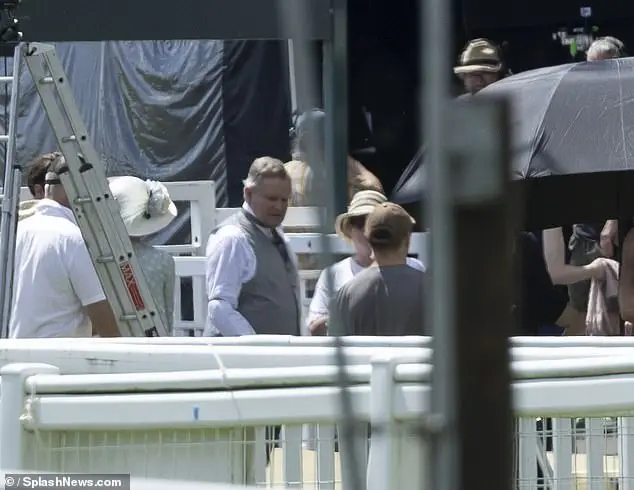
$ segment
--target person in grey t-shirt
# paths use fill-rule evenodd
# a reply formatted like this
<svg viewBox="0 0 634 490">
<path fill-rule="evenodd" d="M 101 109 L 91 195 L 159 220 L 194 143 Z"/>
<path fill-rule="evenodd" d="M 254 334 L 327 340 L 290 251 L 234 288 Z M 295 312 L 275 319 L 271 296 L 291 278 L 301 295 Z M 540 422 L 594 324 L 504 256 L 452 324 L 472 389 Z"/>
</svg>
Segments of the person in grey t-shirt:
<svg viewBox="0 0 634 490">
<path fill-rule="evenodd" d="M 420 335 L 424 334 L 422 305 L 424 290 L 424 272 L 408 266 L 406 262 L 414 220 L 403 208 L 393 203 L 386 202 L 376 207 L 366 220 L 365 234 L 373 250 L 376 263 L 361 272 L 339 290 L 334 299 L 333 311 L 334 316 L 330 334 L 372 336 L 387 336 Z"/>
</svg>

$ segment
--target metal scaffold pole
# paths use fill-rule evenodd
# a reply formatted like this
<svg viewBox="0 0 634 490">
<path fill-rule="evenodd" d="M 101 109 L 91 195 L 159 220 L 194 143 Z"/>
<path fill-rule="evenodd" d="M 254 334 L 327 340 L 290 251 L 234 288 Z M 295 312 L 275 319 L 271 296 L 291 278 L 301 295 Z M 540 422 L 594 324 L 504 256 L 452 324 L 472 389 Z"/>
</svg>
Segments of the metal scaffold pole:
<svg viewBox="0 0 634 490">
<path fill-rule="evenodd" d="M 423 129 L 423 139 L 426 149 L 426 163 L 429 167 L 429 186 L 422 200 L 425 226 L 431 230 L 430 241 L 429 269 L 431 274 L 431 288 L 425 299 L 426 324 L 434 339 L 432 391 L 432 410 L 440 422 L 439 431 L 433 435 L 431 478 L 428 487 L 437 490 L 458 490 L 458 441 L 455 357 L 454 293 L 452 251 L 454 246 L 450 196 L 450 170 L 446 161 L 445 144 L 446 111 L 448 106 L 450 77 L 450 0 L 422 0 L 420 4 L 421 50 L 422 57 L 420 83 L 423 91 L 420 118 Z"/>
<path fill-rule="evenodd" d="M 425 158 L 430 177 L 422 200 L 426 225 L 430 230 L 430 253 L 431 292 L 426 299 L 427 322 L 434 337 L 432 392 L 432 444 L 429 488 L 436 490 L 455 490 L 482 488 L 501 490 L 511 488 L 511 418 L 508 338 L 511 331 L 512 251 L 513 209 L 509 196 L 509 154 L 508 107 L 505 100 L 476 97 L 461 101 L 450 101 L 451 52 L 449 34 L 451 26 L 450 2 L 445 0 L 423 0 L 421 25 L 423 61 L 421 79 L 424 89 L 421 118 L 424 128 Z M 491 431 L 485 420 L 495 420 L 495 430 Z M 491 471 L 490 461 L 495 461 L 495 471 Z"/>
<path fill-rule="evenodd" d="M 20 72 L 22 61 L 22 51 L 19 46 L 15 50 L 13 61 L 13 68 L 12 83 L 8 114 L 9 118 L 4 175 L 3 196 L 1 205 L 2 209 L 0 223 L 0 260 L 3 265 L 0 269 L 0 283 L 1 333 L 1 338 L 9 338 L 9 327 L 12 305 L 12 300 L 17 219 L 22 173 L 22 168 L 16 157 L 17 122 L 18 106 L 20 87 Z"/>
</svg>

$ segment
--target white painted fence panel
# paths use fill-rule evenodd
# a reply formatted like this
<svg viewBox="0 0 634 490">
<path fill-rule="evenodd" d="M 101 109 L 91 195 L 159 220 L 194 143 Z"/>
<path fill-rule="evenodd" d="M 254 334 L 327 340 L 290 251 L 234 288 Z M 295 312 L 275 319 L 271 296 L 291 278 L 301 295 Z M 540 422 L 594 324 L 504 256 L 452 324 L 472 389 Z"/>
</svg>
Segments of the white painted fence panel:
<svg viewBox="0 0 634 490">
<path fill-rule="evenodd" d="M 179 344 L 183 339 L 147 339 L 145 347 L 136 339 L 80 340 L 64 347 L 54 339 L 47 340 L 49 350 L 37 347 L 43 341 L 5 341 L 2 346 L 3 358 L 19 359 L 35 348 L 36 356 L 53 359 L 52 350 L 59 349 L 58 361 L 66 360 L 66 367 L 4 365 L 0 403 L 0 466 L 45 471 L 130 472 L 137 477 L 179 478 L 240 484 L 279 485 L 284 488 L 341 488 L 341 478 L 347 475 L 346 457 L 352 449 L 344 446 L 334 455 L 333 426 L 338 422 L 339 398 L 331 347 L 293 345 L 288 338 L 279 339 L 280 348 L 268 337 L 261 346 L 202 346 L 204 339 L 187 339 L 202 345 L 166 345 L 167 340 Z M 513 339 L 513 372 L 517 380 L 512 390 L 519 419 L 517 435 L 517 488 L 537 488 L 545 483 L 552 489 L 603 488 L 634 489 L 634 466 L 631 462 L 634 446 L 634 346 L 631 339 L 558 339 L 561 348 L 529 346 L 539 344 L 541 339 Z M 359 432 L 357 453 L 365 463 L 360 468 L 369 490 L 424 488 L 426 445 L 416 425 L 429 410 L 429 351 L 420 348 L 429 338 L 391 339 L 408 347 L 385 347 L 390 339 L 375 339 L 375 347 L 345 347 L 347 355 L 359 362 L 348 369 L 354 416 L 362 423 L 371 423 L 376 430 L 368 450 L 365 432 Z M 281 448 L 272 450 L 272 464 L 266 465 L 265 426 L 284 425 Z M 313 452 L 300 449 L 302 424 L 318 424 L 322 439 Z M 58 374 L 94 372 L 94 367 L 81 361 L 82 357 L 96 361 L 111 358 L 114 374 Z M 206 350 L 214 350 L 226 367 L 218 369 L 213 355 L 207 355 L 211 365 L 203 370 L 194 358 Z M 147 372 L 149 366 L 174 371 L 171 356 L 181 350 L 179 372 Z M 127 350 L 131 366 L 142 373 L 126 372 L 115 358 Z M 347 344 L 368 343 L 369 339 L 347 339 Z M 242 339 L 221 339 L 227 343 L 239 344 Z M 378 355 L 387 362 L 368 363 Z M 152 347 L 154 356 L 147 356 L 147 347 Z"/>
</svg>

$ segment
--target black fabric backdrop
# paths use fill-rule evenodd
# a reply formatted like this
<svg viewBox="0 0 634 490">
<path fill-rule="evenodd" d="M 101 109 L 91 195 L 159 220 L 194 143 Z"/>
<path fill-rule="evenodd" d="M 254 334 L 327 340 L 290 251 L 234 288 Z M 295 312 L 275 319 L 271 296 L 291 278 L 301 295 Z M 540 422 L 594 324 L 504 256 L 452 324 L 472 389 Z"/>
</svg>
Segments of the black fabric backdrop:
<svg viewBox="0 0 634 490">
<path fill-rule="evenodd" d="M 149 41 L 145 42 L 56 43 L 57 52 L 66 72 L 77 103 L 97 151 L 105 163 L 108 175 L 130 175 L 164 181 L 214 180 L 217 184 L 217 201 L 220 206 L 238 206 L 241 202 L 241 183 L 252 160 L 258 156 L 269 155 L 283 159 L 287 158 L 290 115 L 288 79 L 282 43 L 271 41 Z M 53 150 L 56 146 L 53 134 L 26 67 L 22 71 L 19 111 L 17 159 L 25 165 L 40 153 Z M 175 223 L 154 241 L 166 243 L 179 231 L 187 229 L 188 214 L 182 211 Z M 5 133 L 9 86 L 0 90 L 0 130 Z M 10 75 L 12 59 L 4 59 L 4 64 Z"/>
</svg>

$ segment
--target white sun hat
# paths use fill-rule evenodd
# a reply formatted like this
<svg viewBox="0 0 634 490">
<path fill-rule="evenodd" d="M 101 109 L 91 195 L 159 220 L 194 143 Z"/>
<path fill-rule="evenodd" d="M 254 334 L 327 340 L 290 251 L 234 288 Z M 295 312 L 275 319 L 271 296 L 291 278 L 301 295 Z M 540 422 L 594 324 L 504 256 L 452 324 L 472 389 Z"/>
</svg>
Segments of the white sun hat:
<svg viewBox="0 0 634 490">
<path fill-rule="evenodd" d="M 177 215 L 177 209 L 170 197 L 166 187 L 161 182 L 148 180 L 144 181 L 136 177 L 128 176 L 108 178 L 109 184 L 112 195 L 119 205 L 120 213 L 129 235 L 133 237 L 139 237 L 153 234 L 165 228 Z"/>
<path fill-rule="evenodd" d="M 387 197 L 378 191 L 370 190 L 361 190 L 354 194 L 346 212 L 337 216 L 335 223 L 335 230 L 341 237 L 350 238 L 349 234 L 348 219 L 359 216 L 367 216 L 374 210 L 376 206 L 380 205 L 387 201 Z"/>
</svg>

